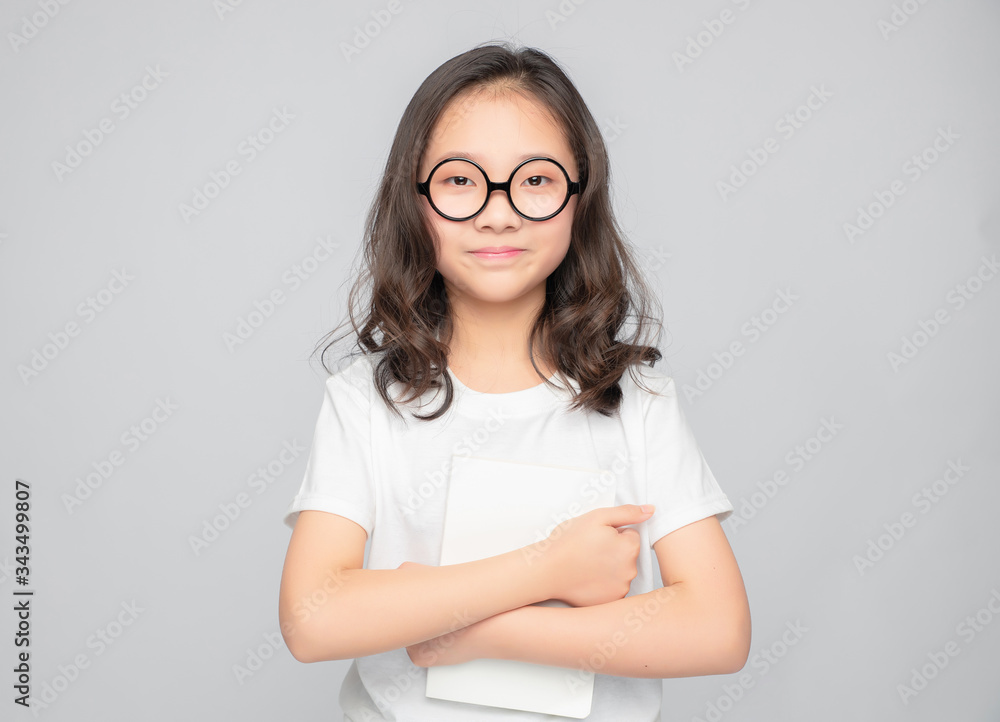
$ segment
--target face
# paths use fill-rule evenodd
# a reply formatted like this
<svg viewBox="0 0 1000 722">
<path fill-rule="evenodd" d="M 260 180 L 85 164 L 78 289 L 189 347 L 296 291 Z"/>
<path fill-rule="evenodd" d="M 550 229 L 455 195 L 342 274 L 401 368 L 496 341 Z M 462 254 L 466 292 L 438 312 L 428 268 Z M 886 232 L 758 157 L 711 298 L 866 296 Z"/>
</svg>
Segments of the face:
<svg viewBox="0 0 1000 722">
<path fill-rule="evenodd" d="M 423 211 L 435 238 L 437 269 L 442 275 L 450 301 L 454 304 L 521 304 L 529 302 L 540 306 L 544 299 L 546 279 L 563 260 L 569 248 L 571 229 L 579 194 L 574 194 L 559 214 L 546 221 L 530 221 L 516 214 L 503 191 L 493 191 L 480 215 L 465 221 L 451 221 L 440 216 L 431 206 L 426 196 L 419 196 Z M 455 156 L 476 160 L 493 182 L 505 182 L 521 160 L 536 156 L 553 158 L 565 168 L 571 181 L 580 181 L 573 153 L 559 128 L 537 103 L 512 94 L 495 98 L 491 95 L 456 100 L 439 119 L 418 170 L 418 180 L 425 181 L 437 162 Z M 502 256 L 481 249 L 517 249 Z"/>
</svg>

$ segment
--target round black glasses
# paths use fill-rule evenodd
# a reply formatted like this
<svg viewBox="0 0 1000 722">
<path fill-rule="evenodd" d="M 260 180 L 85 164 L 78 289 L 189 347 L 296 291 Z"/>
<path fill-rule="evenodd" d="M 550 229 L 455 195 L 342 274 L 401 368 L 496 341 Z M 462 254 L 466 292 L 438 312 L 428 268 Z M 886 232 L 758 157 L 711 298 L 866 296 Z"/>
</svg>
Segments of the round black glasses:
<svg viewBox="0 0 1000 722">
<path fill-rule="evenodd" d="M 464 221 L 473 218 L 484 210 L 493 191 L 504 190 L 514 211 L 527 220 L 542 221 L 552 218 L 563 210 L 573 194 L 583 192 L 583 182 L 572 182 L 563 166 L 552 158 L 536 157 L 524 160 L 514 169 L 505 183 L 492 182 L 480 165 L 466 158 L 452 157 L 441 161 L 432 169 L 426 181 L 416 184 L 419 193 L 426 196 L 433 209 L 444 218 L 454 221 Z"/>
</svg>

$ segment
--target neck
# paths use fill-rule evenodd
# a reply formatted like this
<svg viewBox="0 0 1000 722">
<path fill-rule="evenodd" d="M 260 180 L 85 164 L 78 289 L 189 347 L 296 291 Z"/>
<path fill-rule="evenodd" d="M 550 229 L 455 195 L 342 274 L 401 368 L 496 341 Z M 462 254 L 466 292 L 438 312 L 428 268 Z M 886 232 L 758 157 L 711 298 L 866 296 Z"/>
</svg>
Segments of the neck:
<svg viewBox="0 0 1000 722">
<path fill-rule="evenodd" d="M 544 304 L 544 284 L 536 290 L 505 303 L 493 303 L 467 297 L 448 288 L 453 320 L 451 338 L 448 343 L 451 350 L 449 362 L 454 365 L 469 366 L 498 371 L 531 367 L 531 360 L 528 354 L 528 341 L 531 330 Z M 536 344 L 535 351 L 537 365 L 545 372 L 546 366 L 538 356 L 543 351 Z"/>
</svg>

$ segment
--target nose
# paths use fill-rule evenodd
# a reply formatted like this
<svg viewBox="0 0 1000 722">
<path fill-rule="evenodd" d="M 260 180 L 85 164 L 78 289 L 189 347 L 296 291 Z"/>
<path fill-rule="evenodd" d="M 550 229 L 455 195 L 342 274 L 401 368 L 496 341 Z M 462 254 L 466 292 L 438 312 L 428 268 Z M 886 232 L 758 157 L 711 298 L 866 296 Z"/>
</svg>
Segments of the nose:
<svg viewBox="0 0 1000 722">
<path fill-rule="evenodd" d="M 485 208 L 472 220 L 480 227 L 489 227 L 497 230 L 512 227 L 519 227 L 523 219 L 517 213 L 512 206 L 505 192 L 501 190 L 494 190 L 489 196 Z"/>
</svg>

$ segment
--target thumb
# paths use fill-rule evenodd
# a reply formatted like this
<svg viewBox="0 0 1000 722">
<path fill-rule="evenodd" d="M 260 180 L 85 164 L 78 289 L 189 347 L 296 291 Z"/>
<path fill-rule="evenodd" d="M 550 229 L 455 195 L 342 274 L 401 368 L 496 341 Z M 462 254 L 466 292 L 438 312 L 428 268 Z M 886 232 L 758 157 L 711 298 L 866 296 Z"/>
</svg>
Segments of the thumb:
<svg viewBox="0 0 1000 722">
<path fill-rule="evenodd" d="M 427 566 L 422 564 L 410 561 L 403 561 L 396 569 L 411 568 Z"/>
<path fill-rule="evenodd" d="M 645 505 L 625 504 L 614 507 L 608 507 L 604 509 L 604 514 L 601 519 L 603 523 L 615 527 L 638 523 L 646 520 L 655 512 L 655 506 L 651 505 Z"/>
</svg>

